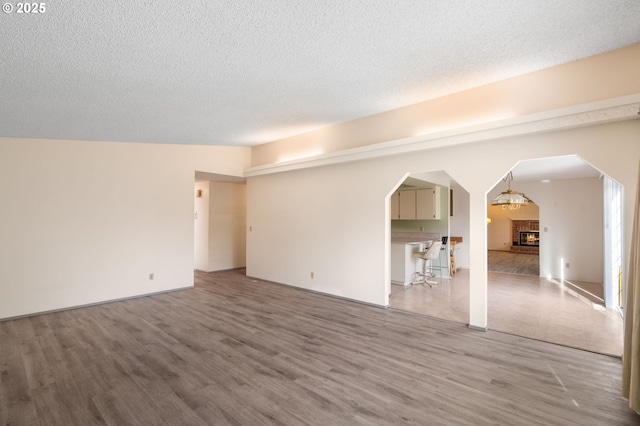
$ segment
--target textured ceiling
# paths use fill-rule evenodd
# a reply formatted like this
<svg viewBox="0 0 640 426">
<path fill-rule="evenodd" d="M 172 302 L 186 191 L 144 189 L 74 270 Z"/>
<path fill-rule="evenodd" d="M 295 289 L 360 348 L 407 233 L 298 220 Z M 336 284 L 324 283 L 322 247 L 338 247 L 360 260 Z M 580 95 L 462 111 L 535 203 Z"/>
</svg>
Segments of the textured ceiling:
<svg viewBox="0 0 640 426">
<path fill-rule="evenodd" d="M 282 0 L 250 1 L 246 0 L 186 1 L 65 0 L 45 3 L 46 11 L 37 15 L 13 12 L 0 14 L 0 136 L 250 146 L 399 107 L 640 42 L 640 0 L 537 0 L 525 1 L 359 0 Z"/>
<path fill-rule="evenodd" d="M 537 181 L 542 179 L 549 180 L 588 178 L 598 177 L 602 174 L 591 165 L 576 155 L 561 156 L 520 161 L 512 170 L 513 182 Z"/>
</svg>

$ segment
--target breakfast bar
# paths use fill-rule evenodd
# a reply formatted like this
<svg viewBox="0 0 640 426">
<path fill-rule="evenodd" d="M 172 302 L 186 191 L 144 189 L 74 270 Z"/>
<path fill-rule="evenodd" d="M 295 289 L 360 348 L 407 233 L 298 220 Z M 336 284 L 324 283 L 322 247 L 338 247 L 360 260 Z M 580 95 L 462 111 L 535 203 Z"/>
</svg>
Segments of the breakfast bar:
<svg viewBox="0 0 640 426">
<path fill-rule="evenodd" d="M 391 283 L 393 284 L 406 286 L 411 284 L 415 273 L 422 270 L 422 260 L 419 259 L 418 252 L 423 251 L 432 241 L 441 240 L 440 233 L 410 232 L 391 232 Z"/>
</svg>

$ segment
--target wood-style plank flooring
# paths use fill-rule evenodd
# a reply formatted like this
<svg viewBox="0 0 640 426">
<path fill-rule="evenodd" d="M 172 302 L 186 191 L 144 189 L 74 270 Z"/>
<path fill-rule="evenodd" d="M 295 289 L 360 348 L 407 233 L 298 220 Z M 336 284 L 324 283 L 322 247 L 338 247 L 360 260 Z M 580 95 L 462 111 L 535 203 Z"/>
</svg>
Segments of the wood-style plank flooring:
<svg viewBox="0 0 640 426">
<path fill-rule="evenodd" d="M 485 424 L 570 425 L 637 425 L 640 419 L 620 396 L 621 365 L 619 359 L 500 333 L 472 331 L 463 325 L 431 319 L 417 314 L 377 308 L 245 278 L 243 269 L 210 274 L 196 273 L 196 288 L 0 323 L 0 424 L 20 425 L 396 425 L 481 425 Z"/>
<path fill-rule="evenodd" d="M 539 254 L 516 253 L 507 251 L 488 250 L 488 272 L 497 272 L 513 274 L 540 276 L 539 261 Z"/>
</svg>

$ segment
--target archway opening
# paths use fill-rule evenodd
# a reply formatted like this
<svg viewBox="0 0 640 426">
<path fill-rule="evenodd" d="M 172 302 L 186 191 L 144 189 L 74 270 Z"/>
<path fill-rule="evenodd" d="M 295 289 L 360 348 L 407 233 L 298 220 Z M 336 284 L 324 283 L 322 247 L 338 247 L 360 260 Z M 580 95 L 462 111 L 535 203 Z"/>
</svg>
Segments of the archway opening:
<svg viewBox="0 0 640 426">
<path fill-rule="evenodd" d="M 411 172 L 401 180 L 390 197 L 391 269 L 389 300 L 390 307 L 466 324 L 469 320 L 469 249 L 465 243 L 469 237 L 469 194 L 445 170 Z M 421 256 L 435 240 L 442 244 L 439 254 L 427 265 Z M 429 284 L 423 281 L 420 272 L 425 272 L 425 265 L 433 275 Z"/>
<path fill-rule="evenodd" d="M 491 200 L 505 190 L 506 183 L 499 182 L 487 196 L 488 230 L 488 325 L 491 329 L 602 353 L 620 356 L 622 349 L 622 318 L 618 310 L 605 306 L 605 295 L 611 283 L 605 271 L 622 269 L 620 256 L 605 255 L 613 252 L 614 239 L 607 237 L 606 223 L 616 223 L 620 238 L 622 234 L 621 197 L 605 197 L 607 177 L 577 155 L 523 160 L 508 171 L 513 175 L 512 190 L 526 194 L 534 202 L 539 212 L 537 221 L 533 209 L 495 210 L 501 207 L 491 206 Z M 539 250 L 539 272 L 532 274 L 531 256 Z M 618 199 L 618 209 L 610 207 Z M 500 257 L 492 256 L 492 252 L 500 251 Z M 618 265 L 610 264 L 615 257 Z M 498 264 L 510 260 L 511 264 Z"/>
</svg>

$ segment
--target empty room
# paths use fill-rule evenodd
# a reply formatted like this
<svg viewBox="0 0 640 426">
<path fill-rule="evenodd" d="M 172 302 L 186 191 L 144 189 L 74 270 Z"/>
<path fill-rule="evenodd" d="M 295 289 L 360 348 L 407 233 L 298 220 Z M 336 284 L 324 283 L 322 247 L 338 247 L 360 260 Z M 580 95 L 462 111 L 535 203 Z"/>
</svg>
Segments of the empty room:
<svg viewBox="0 0 640 426">
<path fill-rule="evenodd" d="M 640 4 L 634 0 L 499 2 L 385 1 L 363 2 L 309 1 L 107 2 L 4 3 L 0 23 L 0 195 L 0 424 L 25 425 L 323 425 L 638 424 L 640 420 L 640 212 Z"/>
</svg>

